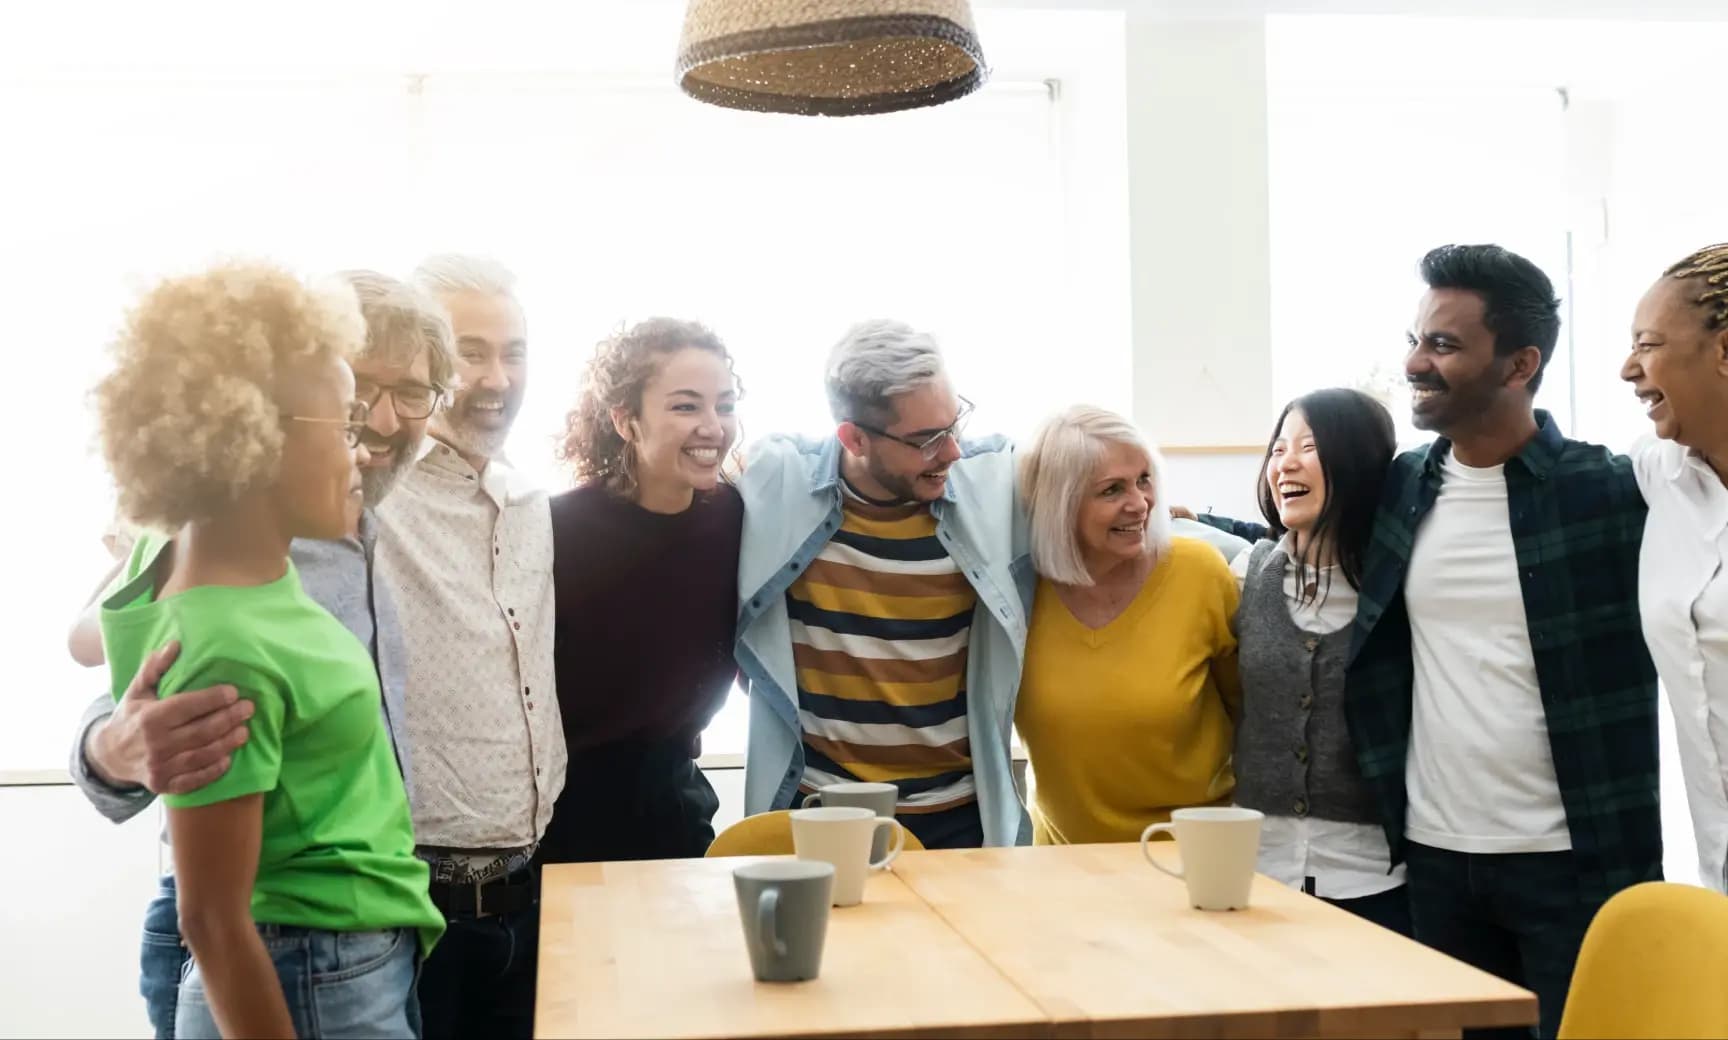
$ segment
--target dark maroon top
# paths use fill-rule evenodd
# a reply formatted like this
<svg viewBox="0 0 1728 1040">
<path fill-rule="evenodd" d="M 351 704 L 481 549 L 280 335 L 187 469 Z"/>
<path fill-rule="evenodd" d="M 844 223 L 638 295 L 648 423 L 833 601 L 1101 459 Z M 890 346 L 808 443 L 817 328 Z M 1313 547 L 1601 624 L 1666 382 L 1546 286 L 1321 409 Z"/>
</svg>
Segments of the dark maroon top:
<svg viewBox="0 0 1728 1040">
<path fill-rule="evenodd" d="M 736 674 L 733 653 L 737 603 L 737 578 L 743 511 L 741 496 L 724 483 L 713 492 L 699 495 L 690 508 L 679 514 L 655 514 L 591 484 L 551 498 L 556 598 L 555 656 L 557 691 L 570 756 L 607 743 L 693 741 L 722 705 Z"/>
</svg>

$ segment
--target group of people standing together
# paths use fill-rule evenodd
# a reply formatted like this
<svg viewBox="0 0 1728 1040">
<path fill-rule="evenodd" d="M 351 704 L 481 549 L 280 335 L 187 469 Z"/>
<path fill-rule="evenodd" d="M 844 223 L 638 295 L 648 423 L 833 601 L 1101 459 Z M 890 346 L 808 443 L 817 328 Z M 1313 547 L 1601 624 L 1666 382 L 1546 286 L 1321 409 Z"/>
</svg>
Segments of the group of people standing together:
<svg viewBox="0 0 1728 1040">
<path fill-rule="evenodd" d="M 1274 424 L 1257 486 L 1264 524 L 1171 514 L 1157 451 L 1127 418 L 1086 406 L 1060 412 L 1019 452 L 1002 437 L 962 438 L 969 411 L 930 336 L 893 321 L 858 324 L 829 353 L 825 385 L 837 430 L 825 438 L 765 437 L 737 464 L 739 382 L 726 346 L 701 324 L 653 318 L 598 346 L 558 447 L 576 487 L 548 498 L 501 457 L 526 387 L 529 337 L 508 271 L 475 257 L 429 259 L 406 283 L 369 271 L 314 285 L 267 266 L 232 266 L 162 283 L 132 313 L 97 395 L 104 451 L 137 536 L 71 633 L 73 656 L 111 672 L 72 749 L 73 778 L 105 815 L 124 820 L 163 795 L 174 869 L 145 918 L 142 986 L 158 1035 L 530 1035 L 543 863 L 702 855 L 718 802 L 697 764 L 701 732 L 737 680 L 751 698 L 745 812 L 780 809 L 837 780 L 895 783 L 901 821 L 929 848 L 1131 840 L 1181 806 L 1240 804 L 1264 811 L 1261 871 L 1538 992 L 1542 1035 L 1554 1035 L 1583 929 L 1609 894 L 1659 874 L 1656 669 L 1673 696 L 1708 883 L 1724 885 L 1728 804 L 1711 701 L 1728 683 L 1728 245 L 1704 250 L 1666 271 L 1640 305 L 1624 377 L 1648 405 L 1657 436 L 1630 460 L 1566 437 L 1532 401 L 1559 334 L 1558 300 L 1538 268 L 1497 246 L 1446 246 L 1429 253 L 1406 361 L 1417 425 L 1440 438 L 1399 456 L 1386 407 L 1355 390 L 1323 389 L 1289 402 Z M 1015 783 L 1014 732 L 1031 759 L 1031 806 Z"/>
</svg>

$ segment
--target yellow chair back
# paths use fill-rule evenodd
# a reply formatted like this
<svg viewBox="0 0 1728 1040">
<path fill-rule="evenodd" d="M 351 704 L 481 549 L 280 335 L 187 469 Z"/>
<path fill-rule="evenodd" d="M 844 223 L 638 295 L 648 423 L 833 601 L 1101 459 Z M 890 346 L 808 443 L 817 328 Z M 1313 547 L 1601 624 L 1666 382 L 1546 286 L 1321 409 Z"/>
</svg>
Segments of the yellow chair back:
<svg viewBox="0 0 1728 1040">
<path fill-rule="evenodd" d="M 723 857 L 777 855 L 789 855 L 795 852 L 791 828 L 791 810 L 778 810 L 746 817 L 728 827 L 718 835 L 704 854 L 708 857 Z M 910 830 L 906 830 L 904 852 L 924 850 L 924 846 Z"/>
<path fill-rule="evenodd" d="M 1594 917 L 1584 940 L 1559 1029 L 1560 1040 L 1591 1038 L 1691 1038 L 1728 1037 L 1728 988 L 1724 978 L 1728 963 L 1728 896 L 1694 886 L 1654 882 L 1633 886 L 1613 896 Z"/>
</svg>

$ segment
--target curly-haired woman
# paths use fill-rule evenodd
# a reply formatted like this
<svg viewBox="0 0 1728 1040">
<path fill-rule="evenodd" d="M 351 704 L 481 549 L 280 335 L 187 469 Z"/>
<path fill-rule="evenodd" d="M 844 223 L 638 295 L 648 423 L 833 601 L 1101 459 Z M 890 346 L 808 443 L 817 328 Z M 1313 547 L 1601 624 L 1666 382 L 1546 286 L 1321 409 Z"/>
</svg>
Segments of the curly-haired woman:
<svg viewBox="0 0 1728 1040">
<path fill-rule="evenodd" d="M 599 344 L 558 454 L 574 469 L 578 487 L 553 499 L 557 687 L 570 759 L 567 781 L 538 854 L 544 863 L 702 856 L 713 837 L 711 821 L 719 800 L 695 763 L 701 731 L 723 702 L 736 674 L 733 661 L 738 557 L 743 515 L 741 498 L 721 473 L 739 432 L 735 410 L 739 392 L 730 354 L 712 331 L 693 323 L 656 317 Z"/>
<path fill-rule="evenodd" d="M 346 359 L 362 345 L 366 331 L 352 291 L 323 292 L 274 267 L 230 266 L 163 283 L 142 299 L 118 342 L 115 367 L 97 388 L 101 441 L 125 515 L 159 534 L 138 539 L 116 588 L 102 601 L 101 624 L 117 698 L 150 650 L 176 640 L 184 649 L 158 686 L 160 696 L 226 684 L 255 706 L 248 733 L 223 777 L 189 794 L 165 795 L 178 889 L 180 925 L 194 962 L 180 984 L 176 1036 L 416 1035 L 418 1021 L 412 991 L 416 960 L 442 932 L 443 919 L 427 897 L 428 869 L 416 856 L 407 799 L 381 715 L 378 677 L 366 647 L 303 591 L 288 552 L 292 539 L 341 539 L 357 521 L 363 492 L 355 455 L 365 415 Z"/>
</svg>

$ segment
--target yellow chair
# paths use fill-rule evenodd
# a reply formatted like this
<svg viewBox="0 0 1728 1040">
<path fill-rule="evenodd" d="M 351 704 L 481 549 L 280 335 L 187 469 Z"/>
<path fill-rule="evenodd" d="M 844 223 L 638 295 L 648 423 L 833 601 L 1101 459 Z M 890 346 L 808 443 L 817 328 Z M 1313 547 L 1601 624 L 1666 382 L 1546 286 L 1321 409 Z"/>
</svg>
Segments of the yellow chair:
<svg viewBox="0 0 1728 1040">
<path fill-rule="evenodd" d="M 744 818 L 728 827 L 718 835 L 704 854 L 708 857 L 723 857 L 777 855 L 789 855 L 795 852 L 790 822 L 791 810 L 767 812 Z M 924 846 L 910 830 L 906 830 L 904 851 L 924 850 Z"/>
<path fill-rule="evenodd" d="M 1634 886 L 1610 898 L 1593 920 L 1584 940 L 1559 1029 L 1560 1040 L 1591 1038 L 1728 1038 L 1728 896 L 1688 885 L 1652 882 Z"/>
</svg>

